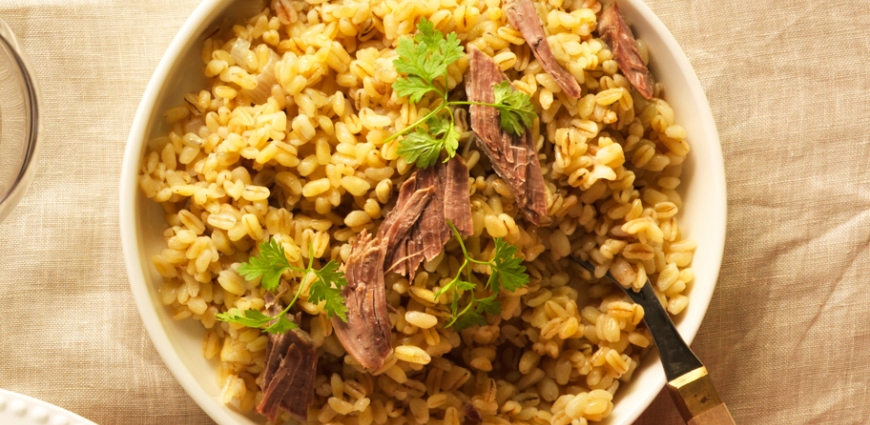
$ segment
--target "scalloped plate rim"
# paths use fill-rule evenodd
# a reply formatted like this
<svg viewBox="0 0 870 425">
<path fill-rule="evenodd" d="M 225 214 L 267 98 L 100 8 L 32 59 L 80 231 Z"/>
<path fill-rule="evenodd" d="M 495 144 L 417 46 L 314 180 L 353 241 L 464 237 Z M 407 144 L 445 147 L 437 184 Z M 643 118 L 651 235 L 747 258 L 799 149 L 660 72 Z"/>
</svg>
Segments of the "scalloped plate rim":
<svg viewBox="0 0 870 425">
<path fill-rule="evenodd" d="M 0 421 L 5 425 L 96 425 L 97 424 L 74 413 L 48 402 L 29 396 L 0 388 Z M 37 411 L 35 418 L 33 413 L 36 408 L 42 408 L 44 413 Z M 19 416 L 13 410 L 22 412 Z M 16 405 L 24 408 L 19 410 Z"/>
</svg>

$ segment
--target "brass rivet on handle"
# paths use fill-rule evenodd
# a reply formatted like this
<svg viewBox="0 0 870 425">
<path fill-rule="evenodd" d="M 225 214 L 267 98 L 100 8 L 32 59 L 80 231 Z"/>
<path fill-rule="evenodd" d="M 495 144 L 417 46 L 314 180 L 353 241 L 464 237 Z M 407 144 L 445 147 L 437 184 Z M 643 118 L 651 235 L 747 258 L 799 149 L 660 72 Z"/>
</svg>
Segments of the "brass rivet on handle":
<svg viewBox="0 0 870 425">
<path fill-rule="evenodd" d="M 693 418 L 722 403 L 707 372 L 706 368 L 702 366 L 678 377 L 668 383 L 667 387 L 674 399 L 682 417 L 687 422 Z"/>
</svg>

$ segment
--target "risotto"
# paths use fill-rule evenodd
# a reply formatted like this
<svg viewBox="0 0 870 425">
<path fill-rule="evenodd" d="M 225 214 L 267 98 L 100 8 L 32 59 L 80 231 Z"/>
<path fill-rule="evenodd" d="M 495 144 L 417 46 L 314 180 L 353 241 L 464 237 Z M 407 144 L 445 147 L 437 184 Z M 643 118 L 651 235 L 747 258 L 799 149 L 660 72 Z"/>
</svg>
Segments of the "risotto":
<svg viewBox="0 0 870 425">
<path fill-rule="evenodd" d="M 689 147 L 659 84 L 650 83 L 644 96 L 634 75 L 626 75 L 611 43 L 600 34 L 602 6 L 595 0 L 534 0 L 533 6 L 555 60 L 549 63 L 529 46 L 527 31 L 511 23 L 506 0 L 275 0 L 259 14 L 213 34 L 202 46 L 203 71 L 209 83 L 200 91 L 186 94 L 164 117 L 172 130 L 150 142 L 140 172 L 140 190 L 165 209 L 165 248 L 152 259 L 163 280 L 158 294 L 175 320 L 198 320 L 206 330 L 202 346 L 203 358 L 216 361 L 222 401 L 243 412 L 253 412 L 263 400 L 272 337 L 258 328 L 218 320 L 219 313 L 271 310 L 273 298 L 288 306 L 298 332 L 316 353 L 307 423 L 388 424 L 586 424 L 608 417 L 620 384 L 628 381 L 652 341 L 642 321 L 645 312 L 603 277 L 609 271 L 626 287 L 640 288 L 648 279 L 672 316 L 685 310 L 694 276 L 691 265 L 696 243 L 682 238 L 676 217 L 683 204 L 677 190 Z M 450 113 L 459 137 L 456 155 L 467 169 L 470 220 L 461 244 L 452 234 L 441 252 L 405 273 L 382 273 L 390 354 L 377 370 L 365 368 L 339 338 L 323 302 L 312 302 L 311 281 L 291 270 L 279 276 L 283 291 L 266 291 L 258 279 L 247 280 L 238 268 L 261 251 L 260 244 L 278 240 L 288 263 L 301 267 L 337 262 L 343 270 L 355 252 L 355 244 L 377 233 L 396 206 L 403 186 L 420 168 L 399 153 L 403 137 L 391 137 L 436 108 L 438 99 L 415 102 L 397 95 L 392 85 L 402 77 L 394 65 L 400 40 L 414 36 L 424 18 L 443 34 L 455 34 L 465 53 L 447 67 L 444 89 L 465 96 L 473 54 L 491 59 L 516 91 L 529 95 L 537 116 L 526 132 L 535 171 L 540 162 L 542 220 L 535 226 L 514 183 L 501 175 L 472 125 L 474 111 L 459 106 Z M 498 311 L 483 314 L 485 321 L 460 330 L 451 325 L 451 297 L 434 295 L 462 270 L 464 255 L 488 261 L 496 238 L 515 247 L 529 280 L 524 286 L 497 294 Z M 472 266 L 475 281 L 485 282 L 491 269 Z M 594 274 L 569 261 L 572 256 L 595 264 Z M 300 421 L 282 409 L 271 424 Z M 636 57 L 649 60 L 645 45 L 638 39 Z"/>
</svg>

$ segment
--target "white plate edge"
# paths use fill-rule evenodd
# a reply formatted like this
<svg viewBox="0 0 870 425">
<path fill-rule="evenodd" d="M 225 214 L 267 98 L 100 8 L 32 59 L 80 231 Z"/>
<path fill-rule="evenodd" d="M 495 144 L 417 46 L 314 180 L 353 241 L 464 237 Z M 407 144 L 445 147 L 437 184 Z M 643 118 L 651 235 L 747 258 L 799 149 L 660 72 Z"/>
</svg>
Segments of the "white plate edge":
<svg viewBox="0 0 870 425">
<path fill-rule="evenodd" d="M 36 398 L 0 388 L 0 419 L 16 421 L 17 418 L 21 421 L 9 423 L 4 421 L 3 425 L 16 425 L 16 423 L 23 425 L 98 425 L 93 422 L 58 406 Z"/>
</svg>

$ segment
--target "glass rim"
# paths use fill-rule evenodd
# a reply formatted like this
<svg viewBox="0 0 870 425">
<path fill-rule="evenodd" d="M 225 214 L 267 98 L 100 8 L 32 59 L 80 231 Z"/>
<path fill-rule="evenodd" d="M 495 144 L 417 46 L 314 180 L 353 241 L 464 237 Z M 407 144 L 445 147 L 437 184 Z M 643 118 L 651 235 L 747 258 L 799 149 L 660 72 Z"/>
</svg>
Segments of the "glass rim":
<svg viewBox="0 0 870 425">
<path fill-rule="evenodd" d="M 0 194 L 0 205 L 7 201 L 16 191 L 20 190 L 26 174 L 34 159 L 40 131 L 39 110 L 39 91 L 36 81 L 33 76 L 28 60 L 20 47 L 16 38 L 6 23 L 0 18 L 0 42 L 10 53 L 15 64 L 21 72 L 27 104 L 25 113 L 29 119 L 29 124 L 25 156 L 21 164 L 20 170 L 13 183 L 5 193 Z"/>
</svg>

